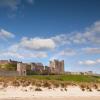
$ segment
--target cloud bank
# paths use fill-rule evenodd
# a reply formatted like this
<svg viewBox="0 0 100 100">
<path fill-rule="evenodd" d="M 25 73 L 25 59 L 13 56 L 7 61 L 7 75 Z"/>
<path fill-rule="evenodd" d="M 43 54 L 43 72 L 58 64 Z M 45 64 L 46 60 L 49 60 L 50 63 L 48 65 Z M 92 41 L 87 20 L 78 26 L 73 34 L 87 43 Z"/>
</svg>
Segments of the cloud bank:
<svg viewBox="0 0 100 100">
<path fill-rule="evenodd" d="M 95 59 L 97 60 L 91 60 L 81 61 L 77 62 L 81 65 L 85 65 L 88 66 L 100 64 L 100 59 Z"/>
<path fill-rule="evenodd" d="M 13 38 L 16 36 L 14 34 L 3 29 L 0 29 L 0 38 L 6 39 Z"/>
<path fill-rule="evenodd" d="M 23 36 L 18 42 L 12 45 L 7 49 L 9 51 L 6 53 L 4 53 L 6 57 L 6 55 L 10 55 L 22 58 L 26 57 L 28 54 L 28 57 L 44 57 L 42 58 L 48 57 L 48 52 L 51 53 L 55 50 L 57 51 L 53 56 L 57 57 L 57 58 L 62 56 L 66 57 L 68 56 L 72 56 L 79 55 L 78 51 L 79 52 L 81 52 L 81 55 L 88 54 L 100 54 L 100 47 L 99 49 L 100 43 L 100 21 L 98 21 L 94 23 L 94 24 L 87 28 L 86 27 L 84 32 L 74 32 L 67 34 L 62 34 L 46 38 L 34 37 L 30 38 L 26 36 L 26 37 Z M 14 38 L 15 35 L 14 34 L 3 29 L 1 29 L 0 32 L 0 38 L 6 39 L 13 38 Z M 84 61 L 86 62 L 80 61 L 81 66 L 83 64 L 87 64 L 87 65 L 96 63 L 90 60 L 88 61 Z M 27 55 L 21 54 L 20 55 L 19 51 L 25 51 Z M 78 50 L 74 48 L 75 46 L 78 47 L 79 50 Z M 84 46 L 84 47 L 82 46 L 83 44 Z M 80 47 L 82 48 L 79 48 Z M 27 51 L 29 52 L 26 52 Z"/>
</svg>

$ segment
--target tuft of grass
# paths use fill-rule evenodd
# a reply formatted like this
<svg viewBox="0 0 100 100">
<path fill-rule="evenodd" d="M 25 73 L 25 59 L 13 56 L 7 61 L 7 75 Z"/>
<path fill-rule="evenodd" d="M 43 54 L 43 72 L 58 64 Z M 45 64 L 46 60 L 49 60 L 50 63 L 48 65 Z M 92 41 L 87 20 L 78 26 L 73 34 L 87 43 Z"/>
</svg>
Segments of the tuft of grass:
<svg viewBox="0 0 100 100">
<path fill-rule="evenodd" d="M 27 80 L 23 80 L 21 83 L 22 86 L 25 87 L 29 86 L 31 83 L 31 82 Z"/>
<path fill-rule="evenodd" d="M 64 90 L 67 91 L 66 87 Z"/>
<path fill-rule="evenodd" d="M 94 89 L 98 89 L 98 85 L 96 84 L 93 85 Z"/>
<path fill-rule="evenodd" d="M 81 88 L 82 91 L 85 91 L 85 88 Z"/>
<path fill-rule="evenodd" d="M 96 90 L 100 92 L 100 89 L 98 89 Z"/>
<path fill-rule="evenodd" d="M 45 81 L 44 83 L 43 81 L 43 86 L 46 87 L 51 87 L 51 83 L 47 81 Z"/>
<path fill-rule="evenodd" d="M 21 86 L 20 85 L 19 81 L 15 80 L 13 81 L 12 81 L 11 85 L 17 87 Z"/>
<path fill-rule="evenodd" d="M 90 87 L 89 92 L 92 92 L 92 89 Z"/>
<path fill-rule="evenodd" d="M 35 91 L 42 91 L 42 89 L 40 88 L 36 88 Z"/>
</svg>

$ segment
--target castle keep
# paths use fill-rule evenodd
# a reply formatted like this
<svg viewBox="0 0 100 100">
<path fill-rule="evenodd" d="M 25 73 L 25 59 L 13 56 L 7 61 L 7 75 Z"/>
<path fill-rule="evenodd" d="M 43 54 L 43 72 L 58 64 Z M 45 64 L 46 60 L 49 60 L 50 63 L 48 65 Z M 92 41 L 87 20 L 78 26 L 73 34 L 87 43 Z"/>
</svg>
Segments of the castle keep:
<svg viewBox="0 0 100 100">
<path fill-rule="evenodd" d="M 64 73 L 64 60 L 61 61 L 55 60 L 51 61 L 50 60 L 50 65 L 49 65 L 51 72 L 51 73 L 62 74 Z"/>
</svg>

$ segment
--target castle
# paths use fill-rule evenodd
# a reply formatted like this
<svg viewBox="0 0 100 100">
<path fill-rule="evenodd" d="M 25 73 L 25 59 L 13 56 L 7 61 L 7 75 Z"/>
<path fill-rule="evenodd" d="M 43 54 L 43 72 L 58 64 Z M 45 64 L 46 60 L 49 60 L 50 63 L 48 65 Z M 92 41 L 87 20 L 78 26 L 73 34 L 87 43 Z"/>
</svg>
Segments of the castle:
<svg viewBox="0 0 100 100">
<path fill-rule="evenodd" d="M 45 72 L 49 74 L 63 74 L 64 72 L 64 60 L 60 61 L 58 60 L 54 60 L 49 62 L 49 66 L 45 66 L 41 63 L 34 63 L 36 62 L 32 63 L 34 62 L 30 63 L 26 63 L 10 60 L 0 60 L 0 76 L 24 76 L 33 74 L 34 72 L 37 73 L 43 74 Z"/>
<path fill-rule="evenodd" d="M 64 60 L 61 61 L 55 60 L 51 61 L 50 62 L 50 66 L 49 64 L 51 72 L 54 73 L 59 74 L 63 74 L 64 72 Z"/>
</svg>

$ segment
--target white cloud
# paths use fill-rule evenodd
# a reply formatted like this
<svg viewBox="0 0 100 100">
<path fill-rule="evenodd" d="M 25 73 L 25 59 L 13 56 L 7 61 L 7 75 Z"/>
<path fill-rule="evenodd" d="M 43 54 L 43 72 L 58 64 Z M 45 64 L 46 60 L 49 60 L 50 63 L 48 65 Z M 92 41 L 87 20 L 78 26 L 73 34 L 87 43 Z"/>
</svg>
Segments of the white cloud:
<svg viewBox="0 0 100 100">
<path fill-rule="evenodd" d="M 100 63 L 100 59 L 97 59 L 97 63 Z"/>
<path fill-rule="evenodd" d="M 59 55 L 64 56 L 72 56 L 76 55 L 76 51 L 72 49 L 68 49 L 61 51 L 59 54 Z"/>
<path fill-rule="evenodd" d="M 19 49 L 20 51 L 19 45 L 17 44 L 13 44 L 15 45 L 11 45 L 8 49 L 8 51 L 17 52 Z"/>
<path fill-rule="evenodd" d="M 100 59 L 95 59 L 97 60 L 91 60 L 81 61 L 77 62 L 81 65 L 86 65 L 90 66 L 93 65 L 100 64 Z"/>
<path fill-rule="evenodd" d="M 0 55 L 2 57 L 11 57 L 18 58 L 22 58 L 24 57 L 20 54 L 15 52 L 5 51 L 7 52 L 2 52 Z"/>
<path fill-rule="evenodd" d="M 68 35 L 64 34 L 62 34 L 52 37 L 51 38 L 55 43 L 59 45 L 70 44 L 71 42 L 70 43 Z"/>
<path fill-rule="evenodd" d="M 23 37 L 19 43 L 11 45 L 11 46 L 8 47 L 10 48 L 7 48 L 6 52 L 4 52 L 0 53 L 1 55 L 2 56 L 19 58 L 45 58 L 49 55 L 47 55 L 46 51 L 51 50 L 53 50 L 56 46 L 56 45 L 52 39 L 46 38 L 48 39 L 38 38 L 32 38 L 28 39 L 27 37 Z M 44 50 L 45 52 L 43 52 Z"/>
<path fill-rule="evenodd" d="M 23 59 L 28 58 L 46 58 L 48 56 L 46 52 L 22 52 L 22 53 L 10 51 L 5 51 L 7 52 L 2 52 L 0 53 L 0 57 L 8 57 L 19 58 Z"/>
<path fill-rule="evenodd" d="M 4 57 L 2 56 L 8 57 L 12 57 L 24 59 L 25 58 L 46 58 L 48 56 L 46 52 L 47 51 L 43 52 L 43 50 L 49 50 L 54 49 L 56 45 L 55 44 L 52 39 L 48 39 L 38 38 L 33 38 L 29 39 L 25 37 L 23 38 L 22 38 L 20 42 L 16 44 L 14 44 L 10 46 L 6 49 L 6 51 L 0 53 L 0 56 Z"/>
<path fill-rule="evenodd" d="M 18 5 L 19 5 L 21 0 L 0 0 L 0 6 L 3 7 L 7 7 L 13 10 L 17 10 L 18 9 Z"/>
<path fill-rule="evenodd" d="M 92 65 L 96 64 L 96 62 L 92 60 L 89 60 L 85 61 L 79 61 L 79 64 L 84 65 Z"/>
<path fill-rule="evenodd" d="M 67 57 L 71 56 L 71 57 L 76 55 L 77 53 L 77 51 L 73 49 L 69 48 L 66 49 L 61 51 L 57 51 L 53 52 L 53 53 L 50 58 L 49 60 L 60 59 L 62 60 L 63 59 L 67 56 Z"/>
<path fill-rule="evenodd" d="M 69 38 L 70 41 L 73 45 L 73 43 L 76 44 L 81 44 L 86 42 L 86 38 L 84 38 L 82 33 L 75 32 L 77 33 L 73 33 Z"/>
<path fill-rule="evenodd" d="M 24 37 L 20 40 L 21 41 L 9 47 L 8 51 L 17 52 L 20 50 L 23 51 L 23 50 L 36 51 L 40 51 L 38 52 L 42 51 L 51 50 L 58 49 L 62 46 L 65 45 L 63 46 L 67 45 L 66 46 L 70 45 L 74 46 L 72 45 L 76 46 L 76 44 L 83 45 L 81 44 L 86 44 L 83 46 L 90 45 L 88 44 L 94 45 L 92 44 L 97 44 L 100 45 L 99 42 L 100 44 L 100 21 L 99 21 L 95 23 L 91 26 L 92 27 L 86 28 L 85 32 L 81 33 L 79 32 L 75 32 L 68 34 L 62 34 L 48 38 L 33 37 L 33 38 Z M 71 49 L 66 49 L 64 50 L 59 53 L 59 52 L 55 54 L 57 58 L 58 57 L 62 55 L 65 56 L 72 56 L 76 54 L 77 52 L 75 50 Z M 9 38 L 13 38 L 14 36 L 15 35 L 10 32 L 5 31 L 7 30 L 1 29 L 0 32 L 0 38 L 4 38 L 5 39 Z M 83 48 L 82 50 L 86 52 L 87 53 L 96 54 L 100 54 L 100 48 L 96 47 L 96 45 L 95 45 L 95 49 L 94 47 L 93 49 L 91 45 L 91 48 Z M 31 54 L 29 55 L 36 56 L 38 57 L 38 55 L 42 57 L 46 57 L 46 54 L 41 53 L 34 55 Z M 85 63 L 89 63 L 93 64 L 95 62 L 88 61 Z M 80 63 L 82 63 L 81 61 Z"/>
<path fill-rule="evenodd" d="M 100 54 L 100 48 L 92 48 L 86 47 L 88 48 L 83 48 L 82 51 L 88 54 Z"/>
<path fill-rule="evenodd" d="M 0 38 L 6 39 L 10 38 L 14 38 L 14 34 L 3 29 L 1 29 L 0 32 Z"/>
<path fill-rule="evenodd" d="M 53 40 L 59 44 L 87 44 L 85 45 L 90 44 L 91 44 L 95 45 L 93 44 L 100 45 L 100 21 L 95 22 L 94 24 L 87 28 L 86 27 L 84 32 L 74 32 L 67 34 L 61 34 L 57 36 L 51 38 L 53 39 Z"/>
<path fill-rule="evenodd" d="M 83 39 L 84 37 L 87 41 L 85 42 L 90 42 L 96 44 L 100 44 L 100 21 L 98 21 L 94 23 L 91 27 L 87 28 L 86 29 L 86 30 L 83 34 Z"/>
<path fill-rule="evenodd" d="M 55 42 L 51 39 L 47 38 L 48 39 L 38 38 L 31 38 L 29 39 L 25 37 L 23 38 L 22 39 L 20 43 L 19 42 L 19 47 L 25 48 L 31 50 L 50 50 L 55 48 L 56 46 Z"/>
</svg>

